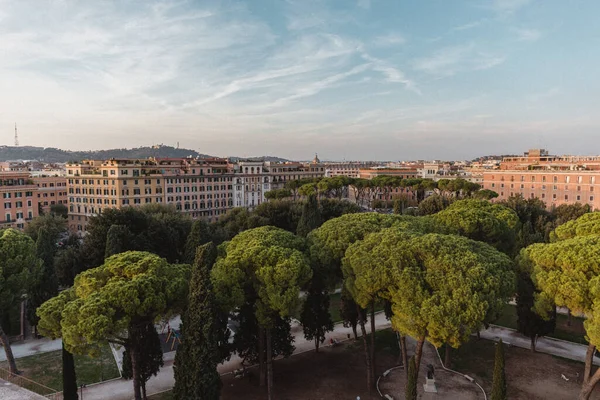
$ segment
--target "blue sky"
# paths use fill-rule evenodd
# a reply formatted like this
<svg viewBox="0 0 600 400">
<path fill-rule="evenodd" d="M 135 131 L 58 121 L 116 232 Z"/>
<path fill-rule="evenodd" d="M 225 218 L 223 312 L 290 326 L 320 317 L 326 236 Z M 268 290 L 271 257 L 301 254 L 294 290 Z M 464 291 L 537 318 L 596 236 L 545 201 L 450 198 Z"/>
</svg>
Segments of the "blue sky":
<svg viewBox="0 0 600 400">
<path fill-rule="evenodd" d="M 219 156 L 277 155 L 295 159 L 310 159 L 316 151 L 324 159 L 464 159 L 486 154 L 519 153 L 530 147 L 547 147 L 552 153 L 599 154 L 600 46 L 600 1 L 526 0 L 352 0 L 148 1 L 0 0 L 0 144 L 12 143 L 13 123 L 17 121 L 22 144 L 78 149 L 133 147 L 161 143 L 180 146 Z"/>
</svg>

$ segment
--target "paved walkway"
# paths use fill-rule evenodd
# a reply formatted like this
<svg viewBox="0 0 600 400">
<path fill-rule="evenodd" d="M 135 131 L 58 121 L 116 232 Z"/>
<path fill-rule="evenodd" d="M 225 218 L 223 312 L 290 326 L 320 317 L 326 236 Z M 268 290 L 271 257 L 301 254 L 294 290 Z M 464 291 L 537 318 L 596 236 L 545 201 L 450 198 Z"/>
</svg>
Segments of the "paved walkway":
<svg viewBox="0 0 600 400">
<path fill-rule="evenodd" d="M 11 348 L 14 356 L 16 359 L 42 353 L 50 352 L 62 349 L 62 343 L 60 339 L 53 340 L 46 338 L 40 339 L 29 339 L 23 342 L 19 342 L 11 344 Z M 0 361 L 6 361 L 6 355 L 3 347 L 0 345 Z"/>
<path fill-rule="evenodd" d="M 110 393 L 110 400 L 131 400 L 133 392 L 132 382 L 119 379 L 89 386 L 84 389 L 84 394 L 83 398 L 86 400 L 105 400 Z M 147 384 L 147 393 L 153 394 L 172 389 L 174 382 L 173 366 L 174 352 L 165 354 L 165 364 L 157 376 L 150 379 Z M 295 339 L 294 345 L 296 347 L 294 355 L 314 350 L 314 342 L 306 340 L 303 335 L 302 328 L 296 323 L 292 323 L 292 333 Z M 334 332 L 330 332 L 327 336 L 327 342 L 331 338 L 339 340 L 344 340 L 353 335 L 351 328 L 346 328 L 341 324 L 336 324 Z M 218 369 L 221 374 L 229 373 L 240 367 L 241 360 L 237 355 L 233 355 L 230 360 L 219 366 Z M 392 325 L 386 319 L 384 313 L 378 313 L 375 318 L 376 326 L 376 330 L 388 329 Z M 370 332 L 369 325 L 367 327 L 367 332 Z"/>
<path fill-rule="evenodd" d="M 557 356 L 564 358 L 582 362 L 585 362 L 586 351 L 588 346 L 547 337 L 542 337 L 537 339 L 536 351 Z M 482 330 L 479 335 L 485 339 L 497 341 L 501 338 L 505 343 L 522 348 L 530 349 L 531 346 L 530 339 L 522 335 L 515 330 L 508 328 L 492 325 L 486 330 Z M 600 365 L 600 359 L 594 356 L 594 365 Z"/>
</svg>

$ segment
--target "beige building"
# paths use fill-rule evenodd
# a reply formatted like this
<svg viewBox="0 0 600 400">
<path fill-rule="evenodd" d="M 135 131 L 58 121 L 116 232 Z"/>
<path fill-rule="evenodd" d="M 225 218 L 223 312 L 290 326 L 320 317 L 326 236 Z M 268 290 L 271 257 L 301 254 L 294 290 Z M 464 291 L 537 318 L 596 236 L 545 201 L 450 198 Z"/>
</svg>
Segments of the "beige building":
<svg viewBox="0 0 600 400">
<path fill-rule="evenodd" d="M 61 204 L 67 206 L 68 202 L 67 189 L 67 180 L 65 176 L 57 176 L 35 175 L 32 174 L 32 179 L 37 188 L 37 195 L 39 206 L 43 211 L 44 213 L 49 212 L 52 205 Z"/>
</svg>

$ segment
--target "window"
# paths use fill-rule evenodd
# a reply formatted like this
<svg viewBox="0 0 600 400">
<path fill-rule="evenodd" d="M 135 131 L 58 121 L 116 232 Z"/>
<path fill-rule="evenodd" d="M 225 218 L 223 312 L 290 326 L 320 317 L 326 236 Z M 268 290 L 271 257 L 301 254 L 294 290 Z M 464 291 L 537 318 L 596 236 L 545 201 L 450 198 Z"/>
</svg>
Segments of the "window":
<svg viewBox="0 0 600 400">
<path fill-rule="evenodd" d="M 565 201 L 568 201 L 568 195 L 565 195 L 564 197 Z"/>
<path fill-rule="evenodd" d="M 11 193 L 3 193 L 3 198 L 8 199 L 6 198 L 11 198 Z"/>
<path fill-rule="evenodd" d="M 4 203 L 4 208 L 6 209 L 10 209 L 12 206 L 12 204 L 10 203 Z"/>
<path fill-rule="evenodd" d="M 576 198 L 577 201 L 580 201 L 581 200 L 581 196 L 579 195 L 577 195 Z"/>
<path fill-rule="evenodd" d="M 594 196 L 590 196 L 589 200 L 590 198 L 590 201 L 594 201 Z"/>
</svg>

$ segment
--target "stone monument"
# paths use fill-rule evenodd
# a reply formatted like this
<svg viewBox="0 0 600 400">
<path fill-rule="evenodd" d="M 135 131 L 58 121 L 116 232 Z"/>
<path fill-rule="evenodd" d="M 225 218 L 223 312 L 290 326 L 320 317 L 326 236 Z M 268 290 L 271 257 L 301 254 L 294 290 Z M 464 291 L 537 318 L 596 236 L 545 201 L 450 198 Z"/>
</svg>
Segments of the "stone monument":
<svg viewBox="0 0 600 400">
<path fill-rule="evenodd" d="M 434 368 L 432 364 L 428 364 L 427 366 L 427 370 L 426 383 L 422 386 L 424 386 L 424 391 L 427 393 L 437 393 L 437 389 L 435 383 L 434 372 Z"/>
</svg>

